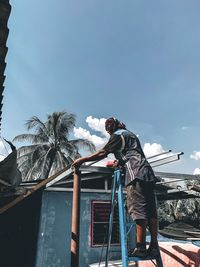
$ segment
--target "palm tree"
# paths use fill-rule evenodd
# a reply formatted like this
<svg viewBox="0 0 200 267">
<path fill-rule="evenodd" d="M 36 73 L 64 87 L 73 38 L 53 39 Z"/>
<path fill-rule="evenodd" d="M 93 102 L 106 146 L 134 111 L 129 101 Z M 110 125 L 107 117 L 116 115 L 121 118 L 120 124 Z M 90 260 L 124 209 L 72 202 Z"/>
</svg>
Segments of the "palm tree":
<svg viewBox="0 0 200 267">
<path fill-rule="evenodd" d="M 18 164 L 23 176 L 23 180 L 29 180 L 44 179 L 62 169 L 71 163 L 73 159 L 80 157 L 79 149 L 82 147 L 88 149 L 92 152 L 96 149 L 93 143 L 85 139 L 81 139 L 69 140 L 70 133 L 71 133 L 75 125 L 75 115 L 64 111 L 62 112 L 55 112 L 51 115 L 47 115 L 47 122 L 42 122 L 38 117 L 34 116 L 27 121 L 26 125 L 28 131 L 34 128 L 34 133 L 22 134 L 15 137 L 13 141 L 26 141 L 31 142 L 31 145 L 22 146 L 18 150 Z"/>
</svg>

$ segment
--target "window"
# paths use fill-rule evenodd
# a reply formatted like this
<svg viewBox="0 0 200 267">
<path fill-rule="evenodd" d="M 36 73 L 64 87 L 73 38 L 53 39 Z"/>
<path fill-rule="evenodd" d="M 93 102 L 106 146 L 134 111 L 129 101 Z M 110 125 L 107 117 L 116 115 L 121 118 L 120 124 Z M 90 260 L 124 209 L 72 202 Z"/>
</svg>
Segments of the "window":
<svg viewBox="0 0 200 267">
<path fill-rule="evenodd" d="M 91 246 L 100 246 L 107 243 L 108 230 L 111 204 L 109 201 L 92 201 L 92 206 L 91 213 L 92 211 L 91 226 Z M 115 245 L 120 243 L 119 238 L 119 220 L 118 207 L 115 207 L 114 212 L 113 220 L 112 235 L 111 244 Z"/>
</svg>

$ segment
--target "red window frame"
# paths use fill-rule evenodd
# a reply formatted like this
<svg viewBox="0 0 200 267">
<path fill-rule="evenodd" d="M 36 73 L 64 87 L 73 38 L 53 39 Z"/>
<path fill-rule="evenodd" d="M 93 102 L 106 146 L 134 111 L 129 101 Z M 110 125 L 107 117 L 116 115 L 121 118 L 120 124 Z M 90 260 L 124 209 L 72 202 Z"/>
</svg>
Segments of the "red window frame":
<svg viewBox="0 0 200 267">
<path fill-rule="evenodd" d="M 90 239 L 90 243 L 91 247 L 95 247 L 102 246 L 107 243 L 106 236 L 108 230 L 107 229 L 109 222 L 110 213 L 111 203 L 110 201 L 102 200 L 94 200 L 92 201 L 91 202 L 91 220 Z M 111 245 L 118 245 L 120 244 L 119 231 L 119 224 L 118 207 L 116 207 L 114 211 L 113 222 L 113 229 L 112 234 Z"/>
</svg>

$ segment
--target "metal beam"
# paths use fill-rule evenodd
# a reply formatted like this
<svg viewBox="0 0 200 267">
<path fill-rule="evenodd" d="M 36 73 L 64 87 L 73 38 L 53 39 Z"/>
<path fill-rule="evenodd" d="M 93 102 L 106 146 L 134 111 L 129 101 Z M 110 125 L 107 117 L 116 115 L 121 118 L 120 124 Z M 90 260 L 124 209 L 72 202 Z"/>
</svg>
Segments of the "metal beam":
<svg viewBox="0 0 200 267">
<path fill-rule="evenodd" d="M 157 176 L 160 176 L 161 178 L 176 179 L 191 180 L 200 180 L 200 175 L 185 174 L 179 173 L 175 173 L 159 172 L 155 172 L 156 177 Z"/>
<path fill-rule="evenodd" d="M 180 159 L 180 156 L 184 154 L 183 152 L 180 152 L 166 157 L 164 158 L 160 158 L 151 162 L 150 163 L 150 164 L 152 167 L 156 167 L 166 164 L 176 161 Z"/>
</svg>

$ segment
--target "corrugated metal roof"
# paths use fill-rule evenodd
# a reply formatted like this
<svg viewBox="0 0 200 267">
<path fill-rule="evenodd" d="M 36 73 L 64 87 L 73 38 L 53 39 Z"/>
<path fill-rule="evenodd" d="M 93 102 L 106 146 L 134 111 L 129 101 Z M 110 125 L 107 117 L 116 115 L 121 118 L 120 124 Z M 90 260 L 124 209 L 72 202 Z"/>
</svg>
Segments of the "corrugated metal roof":
<svg viewBox="0 0 200 267">
<path fill-rule="evenodd" d="M 9 32 L 9 30 L 7 26 L 11 10 L 11 6 L 9 2 L 9 0 L 0 0 L 0 130 L 1 128 L 2 111 L 3 101 L 2 103 L 3 99 L 4 86 L 5 74 L 6 62 L 5 60 L 8 49 L 6 45 Z"/>
</svg>

